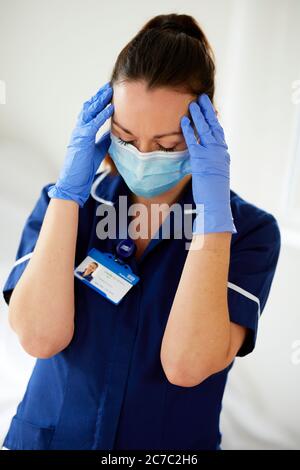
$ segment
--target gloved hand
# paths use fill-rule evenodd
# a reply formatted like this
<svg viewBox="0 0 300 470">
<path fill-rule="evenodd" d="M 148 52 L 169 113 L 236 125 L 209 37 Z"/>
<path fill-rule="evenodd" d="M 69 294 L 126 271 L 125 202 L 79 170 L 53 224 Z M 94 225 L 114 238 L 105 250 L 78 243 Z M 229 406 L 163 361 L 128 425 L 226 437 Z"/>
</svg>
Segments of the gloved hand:
<svg viewBox="0 0 300 470">
<path fill-rule="evenodd" d="M 223 129 L 218 121 L 212 104 L 209 98 L 206 94 L 202 94 L 196 101 L 189 104 L 189 109 L 198 134 L 200 138 L 200 142 L 198 143 L 190 120 L 187 116 L 183 116 L 181 120 L 181 125 L 183 133 L 191 158 L 192 180 L 193 197 L 195 202 L 198 214 L 195 218 L 193 224 L 193 233 L 227 232 L 237 233 L 233 220 L 230 203 L 230 157 L 224 135 Z"/>
<path fill-rule="evenodd" d="M 85 102 L 81 111 L 77 119 L 76 125 L 71 135 L 70 141 L 68 145 L 64 163 L 56 184 L 51 186 L 48 192 L 49 197 L 71 200 L 77 202 L 81 208 L 88 198 L 94 177 L 98 168 L 106 154 L 111 142 L 108 131 L 96 144 L 95 140 L 98 130 L 113 113 L 114 109 L 113 103 L 107 106 L 112 97 L 113 91 L 108 81 L 91 99 Z"/>
</svg>

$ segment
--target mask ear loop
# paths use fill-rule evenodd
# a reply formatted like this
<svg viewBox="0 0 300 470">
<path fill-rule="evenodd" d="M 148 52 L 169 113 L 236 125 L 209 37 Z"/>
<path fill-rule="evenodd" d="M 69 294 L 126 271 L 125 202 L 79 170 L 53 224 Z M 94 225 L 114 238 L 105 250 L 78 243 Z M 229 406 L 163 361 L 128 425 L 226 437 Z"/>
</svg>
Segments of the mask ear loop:
<svg viewBox="0 0 300 470">
<path fill-rule="evenodd" d="M 109 168 L 105 170 L 95 179 L 95 180 L 92 185 L 90 193 L 93 198 L 98 202 L 113 206 L 114 204 L 114 202 L 113 201 L 109 201 L 99 197 L 96 193 L 96 191 L 99 185 L 108 174 L 110 173 L 111 169 Z M 98 173 L 99 169 L 97 172 Z"/>
</svg>

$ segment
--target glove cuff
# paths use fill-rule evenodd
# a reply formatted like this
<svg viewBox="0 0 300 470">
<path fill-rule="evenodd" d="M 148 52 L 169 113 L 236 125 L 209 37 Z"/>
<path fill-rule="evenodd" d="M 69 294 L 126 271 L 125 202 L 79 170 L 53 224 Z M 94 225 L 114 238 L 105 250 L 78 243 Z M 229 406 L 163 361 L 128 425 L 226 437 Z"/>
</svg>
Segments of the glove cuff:
<svg viewBox="0 0 300 470">
<path fill-rule="evenodd" d="M 203 205 L 197 205 L 197 214 L 193 222 L 193 234 L 201 234 L 219 232 L 230 232 L 233 234 L 237 233 L 237 230 L 235 226 L 234 221 L 232 216 L 231 207 L 219 207 L 215 210 L 208 210 L 210 211 L 203 210 Z"/>
<path fill-rule="evenodd" d="M 70 192 L 60 189 L 56 184 L 51 186 L 50 187 L 47 194 L 51 198 L 55 198 L 67 200 L 71 200 L 79 204 L 80 207 L 82 208 L 86 200 L 81 198 L 76 195 L 70 193 Z"/>
</svg>

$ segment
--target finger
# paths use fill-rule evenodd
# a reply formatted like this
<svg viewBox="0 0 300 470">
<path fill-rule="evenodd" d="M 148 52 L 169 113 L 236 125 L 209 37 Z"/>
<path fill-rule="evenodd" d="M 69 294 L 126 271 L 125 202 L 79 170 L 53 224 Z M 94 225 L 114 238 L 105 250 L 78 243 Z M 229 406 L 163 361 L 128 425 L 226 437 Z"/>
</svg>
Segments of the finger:
<svg viewBox="0 0 300 470">
<path fill-rule="evenodd" d="M 92 103 L 88 109 L 88 113 L 89 113 L 91 118 L 93 118 L 110 102 L 111 98 L 112 98 L 113 92 L 112 88 L 108 88 L 101 93 L 96 100 Z"/>
<path fill-rule="evenodd" d="M 99 129 L 105 122 L 106 120 L 110 118 L 114 111 L 114 106 L 115 105 L 111 104 L 104 109 L 105 110 L 100 111 L 98 115 L 91 121 L 91 124 L 96 127 L 95 128 Z"/>
<path fill-rule="evenodd" d="M 203 113 L 218 143 L 225 144 L 226 144 L 225 139 L 224 131 L 220 124 L 218 120 L 214 109 L 210 99 L 207 94 L 203 94 L 198 98 L 198 102 Z"/>
<path fill-rule="evenodd" d="M 214 137 L 210 128 L 198 104 L 194 102 L 193 102 L 189 104 L 189 109 L 194 122 L 202 144 L 205 146 L 216 142 L 215 137 Z"/>
<path fill-rule="evenodd" d="M 89 100 L 86 101 L 87 104 L 91 104 L 100 97 L 98 96 L 100 95 L 107 89 L 111 87 L 110 82 L 107 82 L 98 90 L 96 94 L 92 96 Z"/>
<path fill-rule="evenodd" d="M 187 116 L 183 116 L 180 122 L 182 130 L 187 146 L 190 147 L 197 145 L 198 145 L 196 137 L 190 120 Z"/>
<path fill-rule="evenodd" d="M 92 118 L 88 116 L 89 110 L 92 105 L 99 100 L 99 97 L 103 95 L 105 92 L 106 91 L 111 88 L 110 83 L 111 82 L 108 82 L 100 88 L 95 95 L 94 95 L 88 100 L 84 102 L 80 115 L 80 116 L 84 116 L 84 121 L 87 122 Z"/>
<path fill-rule="evenodd" d="M 112 89 L 107 89 L 101 93 L 96 101 L 90 105 L 86 104 L 84 107 L 83 112 L 83 119 L 85 123 L 89 122 L 97 116 L 100 111 L 104 109 L 111 100 L 113 94 Z"/>
</svg>

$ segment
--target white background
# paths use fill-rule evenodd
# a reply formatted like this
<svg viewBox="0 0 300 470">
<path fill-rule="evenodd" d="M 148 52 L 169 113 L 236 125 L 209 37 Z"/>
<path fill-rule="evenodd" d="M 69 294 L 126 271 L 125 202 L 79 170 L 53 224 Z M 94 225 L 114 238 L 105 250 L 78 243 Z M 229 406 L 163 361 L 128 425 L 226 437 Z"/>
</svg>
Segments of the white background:
<svg viewBox="0 0 300 470">
<path fill-rule="evenodd" d="M 300 304 L 298 292 L 298 269 L 300 262 L 299 212 L 292 210 L 289 188 L 295 183 L 295 156 L 297 120 L 300 104 L 293 99 L 293 84 L 300 79 L 300 2 L 296 0 L 225 0 L 161 1 L 142 2 L 136 1 L 68 0 L 0 0 L 0 68 L 1 92 L 5 91 L 5 104 L 0 104 L 0 187 L 1 257 L 0 280 L 2 285 L 14 261 L 22 227 L 44 184 L 55 181 L 63 161 L 66 145 L 83 102 L 96 92 L 108 79 L 118 53 L 146 21 L 156 14 L 176 12 L 193 15 L 204 29 L 215 51 L 217 62 L 216 102 L 231 156 L 231 187 L 243 197 L 274 214 L 279 219 L 282 236 L 282 246 L 278 268 L 267 305 L 261 318 L 256 350 L 246 358 L 238 358 L 230 374 L 224 398 L 221 425 L 224 449 L 300 449 L 300 364 L 295 353 L 300 343 Z M 2 300 L 0 319 L 0 445 L 17 404 L 22 396 L 35 360 L 22 350 L 15 335 L 8 326 L 6 306 Z"/>
</svg>

